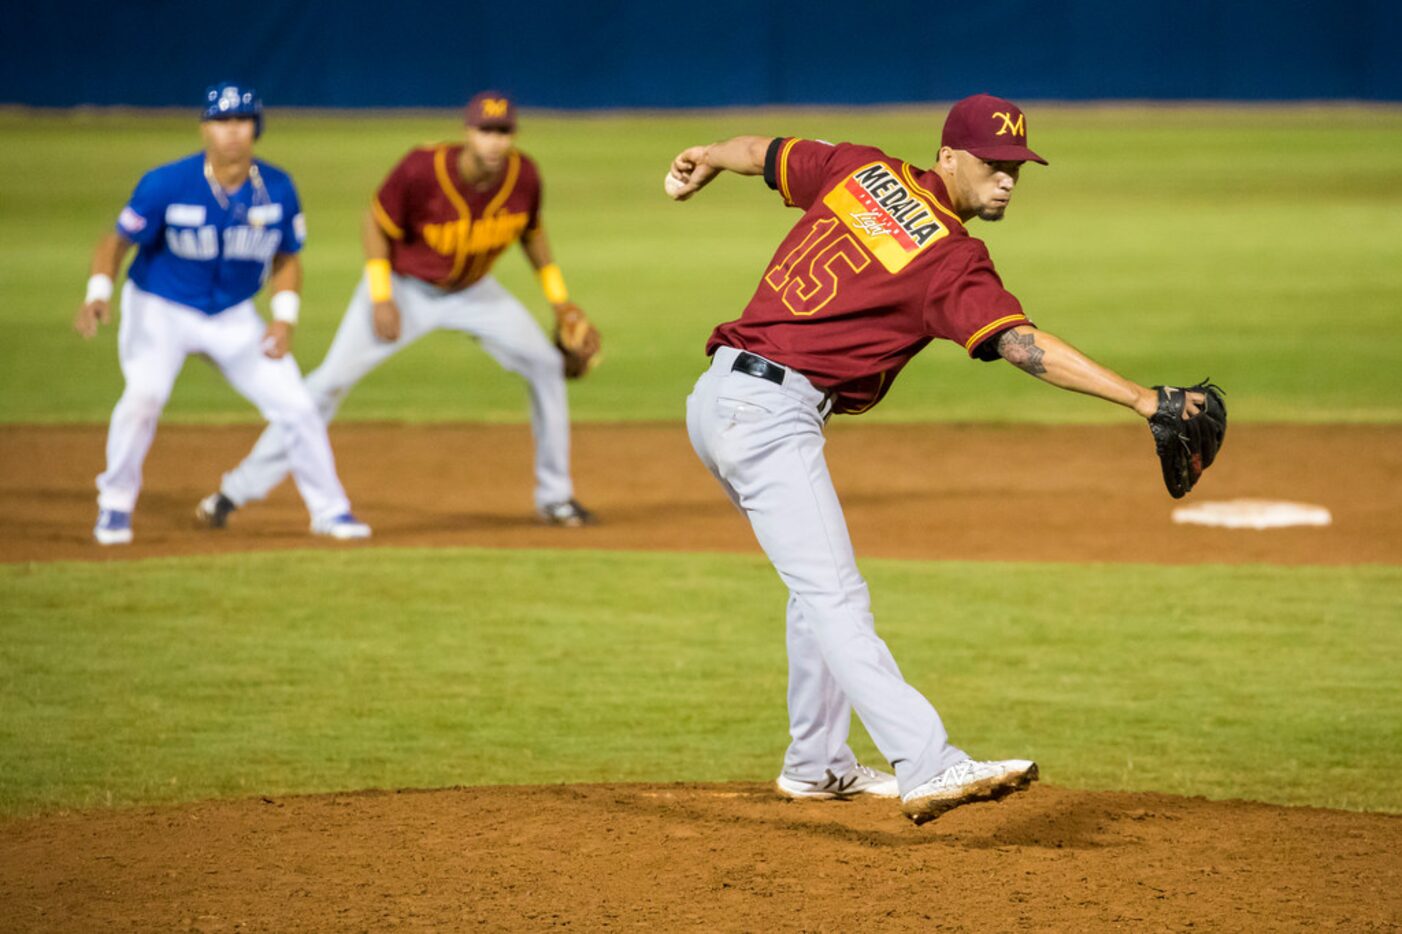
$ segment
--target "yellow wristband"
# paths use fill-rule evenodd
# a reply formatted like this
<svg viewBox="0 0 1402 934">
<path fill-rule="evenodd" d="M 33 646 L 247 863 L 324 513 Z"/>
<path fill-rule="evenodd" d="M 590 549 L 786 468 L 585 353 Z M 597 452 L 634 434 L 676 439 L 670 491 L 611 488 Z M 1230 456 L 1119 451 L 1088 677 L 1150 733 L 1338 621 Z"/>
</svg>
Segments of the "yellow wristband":
<svg viewBox="0 0 1402 934">
<path fill-rule="evenodd" d="M 392 299 L 391 269 L 389 259 L 372 259 L 366 262 L 365 267 L 371 301 L 376 303 L 388 301 Z"/>
<path fill-rule="evenodd" d="M 568 292 L 564 282 L 562 274 L 557 264 L 552 263 L 541 268 L 538 273 L 541 285 L 547 300 L 553 305 L 562 304 L 568 302 Z"/>
</svg>

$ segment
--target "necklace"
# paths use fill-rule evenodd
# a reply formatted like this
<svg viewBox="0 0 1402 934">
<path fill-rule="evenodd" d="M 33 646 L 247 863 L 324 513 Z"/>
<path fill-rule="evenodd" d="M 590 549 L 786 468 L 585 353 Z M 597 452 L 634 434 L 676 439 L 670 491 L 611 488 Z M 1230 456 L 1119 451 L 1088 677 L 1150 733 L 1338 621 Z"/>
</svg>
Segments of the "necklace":
<svg viewBox="0 0 1402 934">
<path fill-rule="evenodd" d="M 204 163 L 204 175 L 216 200 L 223 209 L 227 210 L 230 205 L 228 193 L 216 178 L 210 159 L 206 156 Z M 272 203 L 269 196 L 256 163 L 250 163 L 248 179 L 254 186 L 252 202 L 254 206 Z"/>
</svg>

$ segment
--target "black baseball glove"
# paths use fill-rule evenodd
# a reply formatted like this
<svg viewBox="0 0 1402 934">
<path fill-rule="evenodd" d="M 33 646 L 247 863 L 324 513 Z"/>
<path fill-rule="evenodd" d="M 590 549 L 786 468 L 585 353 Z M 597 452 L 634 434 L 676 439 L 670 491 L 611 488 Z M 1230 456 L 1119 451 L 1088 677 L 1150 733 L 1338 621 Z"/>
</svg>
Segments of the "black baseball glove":
<svg viewBox="0 0 1402 934">
<path fill-rule="evenodd" d="M 1222 399 L 1223 391 L 1207 379 L 1198 384 L 1186 387 L 1155 386 L 1158 396 L 1158 409 L 1148 420 L 1161 464 L 1165 485 L 1173 498 L 1181 498 L 1194 487 L 1203 473 L 1214 461 L 1223 442 L 1227 425 L 1227 409 Z M 1183 415 L 1188 393 L 1201 393 L 1205 397 L 1199 412 L 1185 421 Z"/>
</svg>

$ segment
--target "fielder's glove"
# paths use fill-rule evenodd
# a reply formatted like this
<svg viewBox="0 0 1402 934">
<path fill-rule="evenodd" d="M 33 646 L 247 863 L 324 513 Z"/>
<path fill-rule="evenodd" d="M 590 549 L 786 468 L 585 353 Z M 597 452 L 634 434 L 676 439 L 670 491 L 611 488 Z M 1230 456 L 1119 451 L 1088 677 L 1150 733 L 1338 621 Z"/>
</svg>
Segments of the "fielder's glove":
<svg viewBox="0 0 1402 934">
<path fill-rule="evenodd" d="M 1161 464 L 1164 482 L 1172 498 L 1181 498 L 1194 487 L 1204 471 L 1212 464 L 1223 442 L 1227 425 L 1227 412 L 1220 388 L 1206 381 L 1186 388 L 1155 386 L 1158 396 L 1158 410 L 1148 420 Z M 1186 402 L 1186 393 L 1202 393 L 1205 399 L 1198 413 L 1185 421 L 1183 415 Z"/>
<path fill-rule="evenodd" d="M 578 306 L 568 304 L 557 310 L 555 344 L 564 357 L 566 378 L 581 378 L 602 360 L 601 335 Z"/>
</svg>

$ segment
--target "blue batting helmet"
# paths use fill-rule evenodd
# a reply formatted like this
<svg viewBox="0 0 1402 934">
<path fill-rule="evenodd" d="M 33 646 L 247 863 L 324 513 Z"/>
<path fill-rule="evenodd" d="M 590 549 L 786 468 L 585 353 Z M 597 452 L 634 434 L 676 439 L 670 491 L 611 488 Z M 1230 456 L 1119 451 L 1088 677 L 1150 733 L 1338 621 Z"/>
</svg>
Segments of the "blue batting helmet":
<svg viewBox="0 0 1402 934">
<path fill-rule="evenodd" d="M 206 89 L 204 107 L 201 117 L 201 121 L 246 117 L 254 119 L 255 139 L 261 136 L 263 125 L 263 109 L 261 100 L 253 88 L 238 85 L 231 82 L 222 82 Z"/>
</svg>

